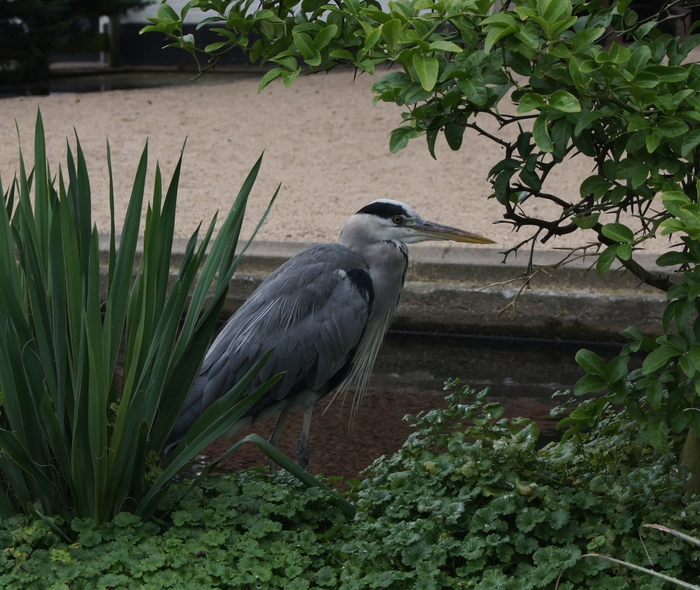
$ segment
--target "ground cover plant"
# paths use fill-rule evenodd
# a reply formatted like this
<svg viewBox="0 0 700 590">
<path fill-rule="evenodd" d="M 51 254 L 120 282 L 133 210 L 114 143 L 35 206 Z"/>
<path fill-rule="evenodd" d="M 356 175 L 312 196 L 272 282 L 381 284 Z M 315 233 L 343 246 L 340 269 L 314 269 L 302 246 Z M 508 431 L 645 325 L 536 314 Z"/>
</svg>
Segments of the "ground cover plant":
<svg viewBox="0 0 700 590">
<path fill-rule="evenodd" d="M 590 434 L 538 448 L 537 425 L 526 419 L 503 419 L 503 407 L 489 402 L 487 394 L 452 384 L 449 408 L 413 418 L 415 431 L 395 455 L 378 459 L 350 495 L 358 508 L 356 519 L 349 519 L 323 489 L 307 488 L 283 472 L 271 477 L 261 468 L 207 480 L 189 494 L 186 486 L 172 487 L 161 505 L 168 510 L 145 523 L 135 515 L 121 513 L 111 522 L 98 525 L 90 519 L 74 519 L 75 543 L 66 542 L 42 521 L 25 515 L 4 520 L 0 532 L 0 586 L 8 589 L 79 588 L 367 588 L 458 588 L 523 590 L 530 588 L 648 590 L 665 587 L 659 580 L 596 558 L 581 558 L 584 553 L 599 552 L 693 582 L 700 577 L 697 549 L 682 540 L 640 527 L 645 523 L 662 522 L 692 535 L 700 532 L 700 498 L 682 488 L 690 473 L 676 464 L 683 438 L 672 438 L 669 454 L 661 456 L 637 432 L 637 424 L 625 414 L 607 413 Z"/>
<path fill-rule="evenodd" d="M 576 393 L 601 393 L 596 401 L 579 408 L 565 421 L 571 435 L 596 423 L 610 404 L 624 404 L 658 451 L 666 452 L 671 436 L 689 431 L 685 462 L 700 474 L 700 379 L 700 326 L 697 313 L 700 290 L 700 219 L 698 173 L 700 166 L 700 65 L 687 57 L 700 41 L 690 30 L 684 39 L 669 33 L 684 10 L 682 0 L 659 2 L 658 13 L 640 19 L 628 0 L 438 0 L 395 0 L 383 6 L 374 0 L 292 0 L 269 3 L 250 0 L 192 0 L 178 13 L 165 2 L 145 30 L 165 33 L 174 45 L 197 57 L 202 72 L 214 66 L 222 54 L 235 49 L 273 67 L 261 78 L 260 89 L 279 78 L 288 86 L 304 71 L 324 71 L 344 63 L 373 74 L 381 66 L 394 66 L 373 85 L 375 99 L 402 106 L 401 125 L 392 132 L 389 147 L 395 153 L 417 137 L 425 138 L 430 156 L 441 133 L 452 150 L 459 150 L 467 133 L 480 133 L 502 148 L 502 157 L 489 172 L 494 198 L 503 206 L 503 220 L 519 231 L 524 240 L 506 254 L 527 248 L 530 262 L 523 289 L 538 272 L 536 245 L 575 232 L 585 235 L 592 245 L 565 255 L 559 264 L 589 255 L 600 274 L 617 265 L 667 294 L 668 302 L 660 332 L 650 337 L 632 327 L 623 333 L 631 343 L 608 365 L 592 352 L 582 351 L 576 358 L 588 374 L 576 385 Z M 561 195 L 548 179 L 553 169 L 571 157 L 589 159 L 592 173 L 581 185 L 579 195 Z M 183 16 L 193 9 L 212 10 L 202 22 L 211 24 L 221 41 L 198 47 L 196 34 L 182 34 Z M 642 266 L 637 256 L 647 240 L 670 235 L 668 251 L 656 260 L 668 273 Z M 516 129 L 514 140 L 486 130 L 485 119 L 495 120 L 501 129 Z M 632 352 L 643 355 L 642 369 L 627 369 Z M 537 209 L 543 201 L 556 211 L 545 218 Z"/>
</svg>

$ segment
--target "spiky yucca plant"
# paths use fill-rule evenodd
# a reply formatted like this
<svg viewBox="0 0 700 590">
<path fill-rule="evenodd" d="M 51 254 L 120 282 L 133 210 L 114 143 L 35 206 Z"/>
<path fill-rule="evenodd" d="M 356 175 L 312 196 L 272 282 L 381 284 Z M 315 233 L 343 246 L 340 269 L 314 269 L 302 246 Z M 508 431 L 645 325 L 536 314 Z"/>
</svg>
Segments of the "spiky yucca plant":
<svg viewBox="0 0 700 590">
<path fill-rule="evenodd" d="M 43 123 L 39 113 L 36 124 L 33 171 L 27 173 L 20 150 L 20 171 L 5 192 L 0 184 L 5 206 L 0 208 L 0 446 L 0 518 L 21 512 L 60 517 L 67 528 L 74 515 L 99 523 L 126 509 L 147 517 L 153 513 L 174 475 L 235 421 L 276 381 L 272 380 L 251 396 L 242 397 L 264 357 L 245 379 L 204 414 L 183 443 L 161 464 L 163 447 L 195 379 L 215 329 L 231 278 L 240 258 L 235 253 L 247 200 L 260 166 L 260 158 L 248 176 L 214 240 L 215 218 L 200 239 L 198 230 L 190 237 L 177 276 L 170 275 L 180 159 L 165 193 L 160 170 L 156 165 L 154 192 L 147 209 L 142 252 L 137 251 L 147 169 L 147 146 L 141 156 L 121 234 L 115 230 L 112 170 L 109 162 L 111 222 L 107 260 L 101 262 L 98 232 L 92 221 L 90 185 L 84 154 L 76 137 L 76 159 L 68 146 L 66 168 L 53 177 L 46 156 Z"/>
</svg>

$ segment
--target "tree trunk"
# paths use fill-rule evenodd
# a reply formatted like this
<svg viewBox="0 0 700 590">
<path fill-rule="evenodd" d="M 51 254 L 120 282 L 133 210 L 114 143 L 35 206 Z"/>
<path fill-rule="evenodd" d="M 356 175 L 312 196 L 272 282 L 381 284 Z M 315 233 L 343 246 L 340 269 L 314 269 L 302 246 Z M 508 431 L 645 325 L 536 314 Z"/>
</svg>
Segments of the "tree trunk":
<svg viewBox="0 0 700 590">
<path fill-rule="evenodd" d="M 120 15 L 109 15 L 109 58 L 108 63 L 110 68 L 116 68 L 120 66 Z"/>
<path fill-rule="evenodd" d="M 700 493 L 700 439 L 695 432 L 690 428 L 688 433 L 681 456 L 681 464 L 687 467 L 693 475 L 685 486 L 685 490 Z"/>
</svg>

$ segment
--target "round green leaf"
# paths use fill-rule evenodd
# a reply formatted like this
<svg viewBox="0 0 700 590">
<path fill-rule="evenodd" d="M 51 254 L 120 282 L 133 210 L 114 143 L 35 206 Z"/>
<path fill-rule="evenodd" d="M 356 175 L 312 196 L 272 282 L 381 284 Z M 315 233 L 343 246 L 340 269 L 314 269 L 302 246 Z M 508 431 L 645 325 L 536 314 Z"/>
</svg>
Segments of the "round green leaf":
<svg viewBox="0 0 700 590">
<path fill-rule="evenodd" d="M 688 125 L 681 119 L 673 117 L 663 117 L 659 122 L 658 129 L 665 137 L 676 137 L 688 132 Z"/>
<path fill-rule="evenodd" d="M 621 260 L 625 261 L 630 259 L 632 254 L 632 244 L 621 244 L 618 248 L 617 253 L 617 257 Z"/>
<path fill-rule="evenodd" d="M 581 184 L 580 191 L 581 197 L 584 198 L 591 194 L 596 200 L 601 197 L 609 190 L 613 183 L 599 175 L 591 175 Z"/>
<path fill-rule="evenodd" d="M 533 93 L 528 93 L 520 98 L 519 105 L 516 111 L 516 114 L 523 114 L 531 111 L 536 109 L 540 109 L 545 106 L 545 102 L 543 96 L 539 94 Z"/>
<path fill-rule="evenodd" d="M 598 222 L 599 218 L 599 214 L 592 215 L 588 215 L 583 217 L 573 218 L 572 221 L 576 226 L 582 229 L 589 229 L 594 227 Z"/>
<path fill-rule="evenodd" d="M 631 229 L 620 223 L 612 223 L 608 224 L 605 224 L 602 228 L 603 235 L 619 243 L 632 243 L 634 240 L 634 235 Z"/>
<path fill-rule="evenodd" d="M 573 391 L 575 395 L 582 395 L 599 391 L 607 386 L 606 382 L 602 377 L 595 375 L 586 375 L 575 384 Z"/>
<path fill-rule="evenodd" d="M 549 104 L 558 111 L 569 113 L 581 112 L 581 107 L 577 99 L 573 95 L 566 91 L 560 90 L 556 90 L 549 98 Z"/>
</svg>

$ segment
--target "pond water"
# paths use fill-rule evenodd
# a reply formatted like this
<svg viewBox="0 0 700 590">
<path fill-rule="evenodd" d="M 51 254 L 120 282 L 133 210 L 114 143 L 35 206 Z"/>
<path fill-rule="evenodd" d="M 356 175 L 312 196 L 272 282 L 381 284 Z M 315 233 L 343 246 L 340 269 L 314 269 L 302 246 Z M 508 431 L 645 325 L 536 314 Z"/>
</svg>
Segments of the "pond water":
<svg viewBox="0 0 700 590">
<path fill-rule="evenodd" d="M 102 92 L 114 90 L 125 90 L 189 84 L 197 73 L 190 71 L 128 71 L 122 72 L 93 73 L 84 76 L 70 75 L 55 77 L 50 80 L 49 91 L 52 94 L 93 92 Z M 252 77 L 260 77 L 259 71 L 253 71 L 249 73 L 211 72 L 201 78 L 197 83 L 201 85 L 222 83 Z"/>
<path fill-rule="evenodd" d="M 390 332 L 377 360 L 369 388 L 364 397 L 351 432 L 349 432 L 349 402 L 342 409 L 339 403 L 329 404 L 331 395 L 320 401 L 314 413 L 311 432 L 311 472 L 355 477 L 377 457 L 394 453 L 412 431 L 404 416 L 446 406 L 443 384 L 447 378 L 456 378 L 478 390 L 488 387 L 492 389 L 491 400 L 504 405 L 508 417 L 523 416 L 537 420 L 544 442 L 557 438 L 556 420 L 549 417 L 549 410 L 561 402 L 552 399 L 552 393 L 571 389 L 583 373 L 573 359 L 580 348 L 590 348 L 609 361 L 620 351 L 620 344 L 611 344 L 395 332 Z M 266 463 L 265 456 L 252 446 L 238 451 L 223 464 L 227 470 Z M 281 449 L 292 458 L 300 425 L 300 413 L 290 414 Z M 274 418 L 255 425 L 242 434 L 256 432 L 267 439 L 276 423 Z M 229 441 L 218 441 L 206 449 L 202 462 L 228 449 Z"/>
</svg>

